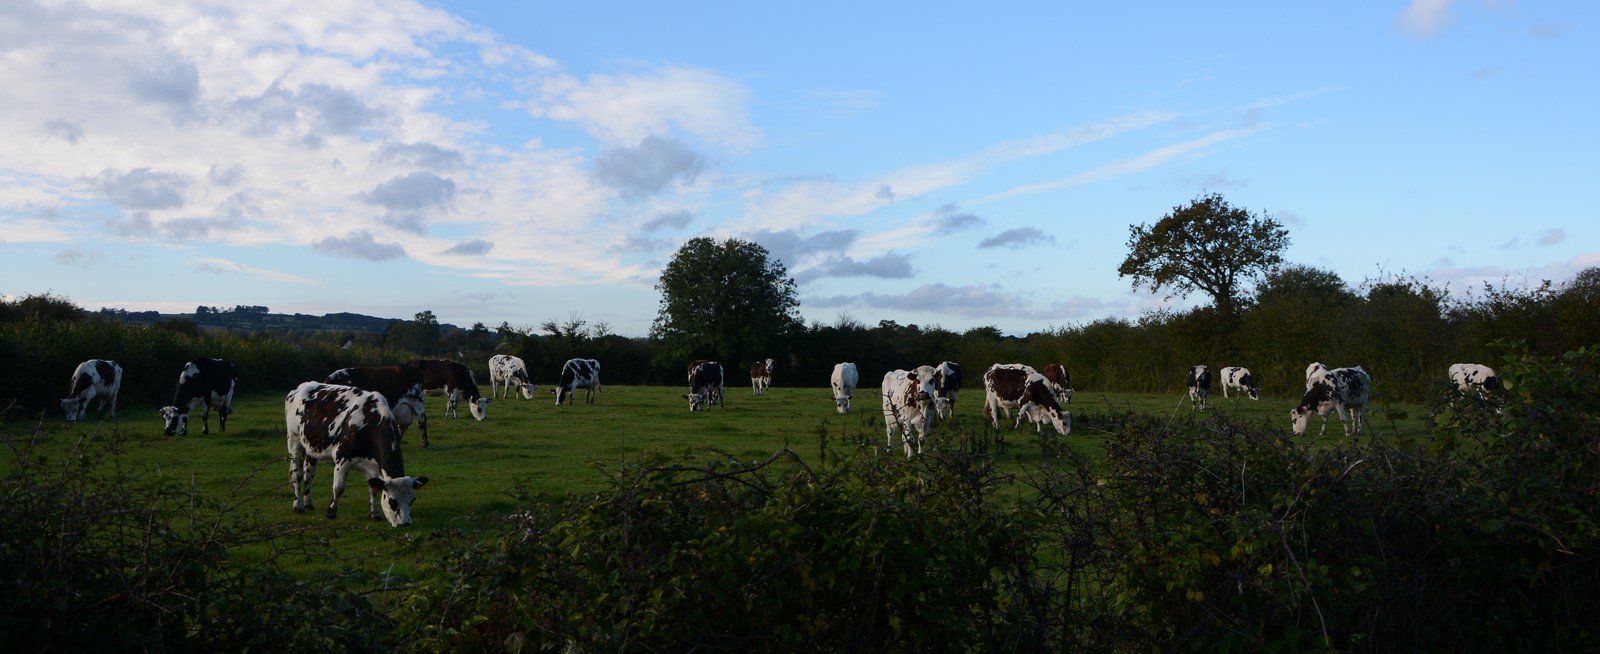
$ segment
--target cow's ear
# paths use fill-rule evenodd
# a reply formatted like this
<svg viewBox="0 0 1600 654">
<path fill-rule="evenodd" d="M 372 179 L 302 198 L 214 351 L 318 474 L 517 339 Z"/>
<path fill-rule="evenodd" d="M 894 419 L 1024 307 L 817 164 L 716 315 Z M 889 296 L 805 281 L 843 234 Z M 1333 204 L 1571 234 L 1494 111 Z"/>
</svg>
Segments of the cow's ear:
<svg viewBox="0 0 1600 654">
<path fill-rule="evenodd" d="M 413 483 L 413 489 L 419 489 L 425 486 L 429 481 L 428 477 L 423 476 L 414 478 Z"/>
<path fill-rule="evenodd" d="M 375 492 L 383 491 L 385 488 L 385 484 L 384 480 L 378 477 L 370 477 L 368 480 L 368 484 L 371 490 Z"/>
</svg>

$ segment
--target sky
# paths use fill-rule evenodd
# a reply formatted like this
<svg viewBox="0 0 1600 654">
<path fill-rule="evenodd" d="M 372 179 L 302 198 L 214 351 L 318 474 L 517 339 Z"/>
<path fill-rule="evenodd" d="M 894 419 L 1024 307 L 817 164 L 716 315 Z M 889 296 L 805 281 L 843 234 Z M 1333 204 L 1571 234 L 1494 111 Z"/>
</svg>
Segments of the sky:
<svg viewBox="0 0 1600 654">
<path fill-rule="evenodd" d="M 1600 120 L 1600 3 L 1496 0 L 1383 2 L 911 3 L 614 2 L 339 0 L 6 0 L 0 14 L 0 297 L 54 292 L 85 307 L 191 313 L 197 306 L 267 306 L 275 313 L 355 313 L 405 319 L 427 309 L 445 323 L 526 328 L 578 318 L 627 336 L 646 336 L 659 307 L 656 276 L 684 241 L 699 236 L 761 243 L 797 281 L 801 317 L 809 323 L 898 321 L 961 331 L 985 325 L 1018 335 L 1210 301 L 1138 290 L 1117 274 L 1130 232 L 1209 192 L 1289 229 L 1288 261 L 1334 271 L 1348 282 L 1411 276 L 1454 292 L 1562 281 L 1600 262 Z"/>
</svg>

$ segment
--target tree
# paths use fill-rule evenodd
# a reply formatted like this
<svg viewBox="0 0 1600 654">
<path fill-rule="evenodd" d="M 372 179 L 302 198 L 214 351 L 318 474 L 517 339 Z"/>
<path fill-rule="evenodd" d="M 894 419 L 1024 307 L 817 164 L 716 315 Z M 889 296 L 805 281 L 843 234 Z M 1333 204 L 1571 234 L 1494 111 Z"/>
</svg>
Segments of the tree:
<svg viewBox="0 0 1600 654">
<path fill-rule="evenodd" d="M 1130 225 L 1129 254 L 1118 269 L 1119 277 L 1132 277 L 1134 288 L 1147 287 L 1154 294 L 1165 287 L 1181 298 L 1196 289 L 1211 296 L 1219 315 L 1226 320 L 1235 320 L 1240 301 L 1239 290 L 1244 282 L 1281 264 L 1283 252 L 1290 243 L 1287 230 L 1274 219 L 1230 206 L 1219 193 L 1196 198 L 1186 206 L 1177 207 L 1152 226 Z"/>
<path fill-rule="evenodd" d="M 662 272 L 655 288 L 662 293 L 658 314 L 651 328 L 651 340 L 658 343 L 657 362 L 664 366 L 699 358 L 716 358 L 729 367 L 772 355 L 773 350 L 785 344 L 785 338 L 800 326 L 796 285 L 781 262 L 773 259 L 763 246 L 736 238 L 720 242 L 702 236 L 688 241 L 675 253 Z"/>
</svg>

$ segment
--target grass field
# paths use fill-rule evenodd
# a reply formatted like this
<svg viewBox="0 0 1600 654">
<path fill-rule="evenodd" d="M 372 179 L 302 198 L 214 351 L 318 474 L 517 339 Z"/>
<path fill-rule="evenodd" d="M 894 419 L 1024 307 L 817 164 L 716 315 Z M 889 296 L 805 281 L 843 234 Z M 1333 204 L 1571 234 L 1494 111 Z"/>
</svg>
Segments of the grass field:
<svg viewBox="0 0 1600 654">
<path fill-rule="evenodd" d="M 555 406 L 549 390 L 541 386 L 534 400 L 504 399 L 491 402 L 487 420 L 444 418 L 442 397 L 428 397 L 431 447 L 423 448 L 415 426 L 406 434 L 404 451 L 408 475 L 430 477 L 413 508 L 414 529 L 397 530 L 366 518 L 366 492 L 359 478 L 351 480 L 336 520 L 326 520 L 321 509 L 297 515 L 290 510 L 282 395 L 274 393 L 237 398 L 228 432 L 220 433 L 213 415 L 211 435 L 200 435 L 200 420 L 193 420 L 188 436 L 165 436 L 155 406 L 122 405 L 120 422 L 89 420 L 69 426 L 56 411 L 42 421 L 9 415 L 0 425 L 0 437 L 14 448 L 37 432 L 47 453 L 61 451 L 84 438 L 107 443 L 120 436 L 124 445 L 119 464 L 139 476 L 157 475 L 193 486 L 203 498 L 237 504 L 236 513 L 303 530 L 329 544 L 327 559 L 290 561 L 295 569 L 330 570 L 350 565 L 369 571 L 392 571 L 425 564 L 443 549 L 429 535 L 491 533 L 528 500 L 559 501 L 571 494 L 590 494 L 607 486 L 605 468 L 652 451 L 697 462 L 729 456 L 748 461 L 764 460 L 785 445 L 815 462 L 826 433 L 830 456 L 853 452 L 859 444 L 884 447 L 881 412 L 871 387 L 857 392 L 852 414 L 836 414 L 828 388 L 773 388 L 767 396 L 753 397 L 747 388 L 729 388 L 725 406 L 691 414 L 679 387 L 604 387 L 594 405 Z M 1071 447 L 1091 456 L 1098 455 L 1103 435 L 1096 427 L 1109 412 L 1131 411 L 1188 420 L 1196 414 L 1180 394 L 1152 395 L 1078 392 L 1069 408 L 1075 419 Z M 1380 402 L 1369 411 L 1369 436 L 1384 440 L 1425 436 L 1425 409 L 1416 405 L 1387 405 Z M 1288 414 L 1298 398 L 1229 401 L 1216 395 L 1209 410 L 1279 427 L 1288 435 Z M 995 454 L 1003 466 L 1043 462 L 1032 431 L 1011 432 L 1006 424 L 1005 446 Z M 960 397 L 954 422 L 936 428 L 930 447 L 938 447 L 938 429 L 980 429 L 982 392 L 968 389 Z M 331 467 L 323 465 L 313 483 L 314 501 L 323 508 L 331 497 Z M 1336 417 L 1321 442 L 1344 438 Z M 234 556 L 252 557 L 248 547 Z"/>
</svg>

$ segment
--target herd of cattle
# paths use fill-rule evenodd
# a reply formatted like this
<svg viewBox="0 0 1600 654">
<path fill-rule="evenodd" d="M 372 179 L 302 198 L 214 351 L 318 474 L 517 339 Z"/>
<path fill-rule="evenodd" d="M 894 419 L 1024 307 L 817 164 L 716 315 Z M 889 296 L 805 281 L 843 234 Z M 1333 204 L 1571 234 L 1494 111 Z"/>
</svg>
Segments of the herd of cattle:
<svg viewBox="0 0 1600 654">
<path fill-rule="evenodd" d="M 418 427 L 424 448 L 430 444 L 423 395 L 436 392 L 447 396 L 445 416 L 455 418 L 460 401 L 466 400 L 471 417 L 484 421 L 490 398 L 534 397 L 534 389 L 522 358 L 500 354 L 489 358 L 491 396 L 482 396 L 470 370 L 459 362 L 419 359 L 400 365 L 351 367 L 334 371 L 322 381 L 305 381 L 284 398 L 294 512 L 303 512 L 312 506 L 310 484 L 319 461 L 334 465 L 332 499 L 325 513 L 333 518 L 351 468 L 367 476 L 370 519 L 385 518 L 394 526 L 410 525 L 410 504 L 429 479 L 406 475 L 399 440 L 413 423 Z M 961 367 L 953 361 L 885 372 L 880 394 L 888 444 L 892 450 L 897 433 L 908 457 L 920 453 L 933 420 L 950 418 L 962 383 Z M 985 422 L 999 429 L 999 416 L 1017 410 L 1014 430 L 1027 418 L 1039 434 L 1047 421 L 1063 437 L 1071 433 L 1071 416 L 1064 408 L 1074 394 L 1066 367 L 1052 362 L 1042 373 L 1025 364 L 994 364 L 983 373 Z M 198 358 L 183 365 L 171 405 L 159 409 L 166 435 L 187 434 L 190 413 L 201 409 L 203 434 L 208 434 L 210 410 L 219 412 L 219 429 L 225 431 L 238 378 L 236 365 L 221 358 Z M 1319 362 L 1306 367 L 1306 392 L 1290 416 L 1294 435 L 1303 434 L 1312 414 L 1321 415 L 1324 434 L 1329 412 L 1337 412 L 1347 435 L 1362 433 L 1372 380 L 1361 367 L 1329 369 Z M 114 418 L 123 369 L 112 360 L 92 359 L 79 364 L 71 378 L 71 395 L 60 402 L 68 421 L 82 420 L 94 399 Z M 689 393 L 683 395 L 693 412 L 724 404 L 724 372 L 718 361 L 696 360 L 688 366 Z M 557 405 L 572 403 L 579 388 L 592 405 L 600 386 L 598 360 L 574 358 L 564 364 L 553 392 Z M 1447 373 L 1457 391 L 1491 398 L 1505 388 L 1494 371 L 1479 364 L 1454 364 Z M 830 381 L 837 413 L 848 413 L 860 375 L 854 362 L 835 365 Z M 1261 393 L 1248 368 L 1226 367 L 1219 372 L 1225 399 L 1231 391 L 1258 401 Z M 1213 377 L 1207 365 L 1196 365 L 1188 372 L 1187 391 L 1193 409 L 1205 409 Z M 771 385 L 775 361 L 766 358 L 750 367 L 752 394 L 765 395 Z"/>
</svg>

